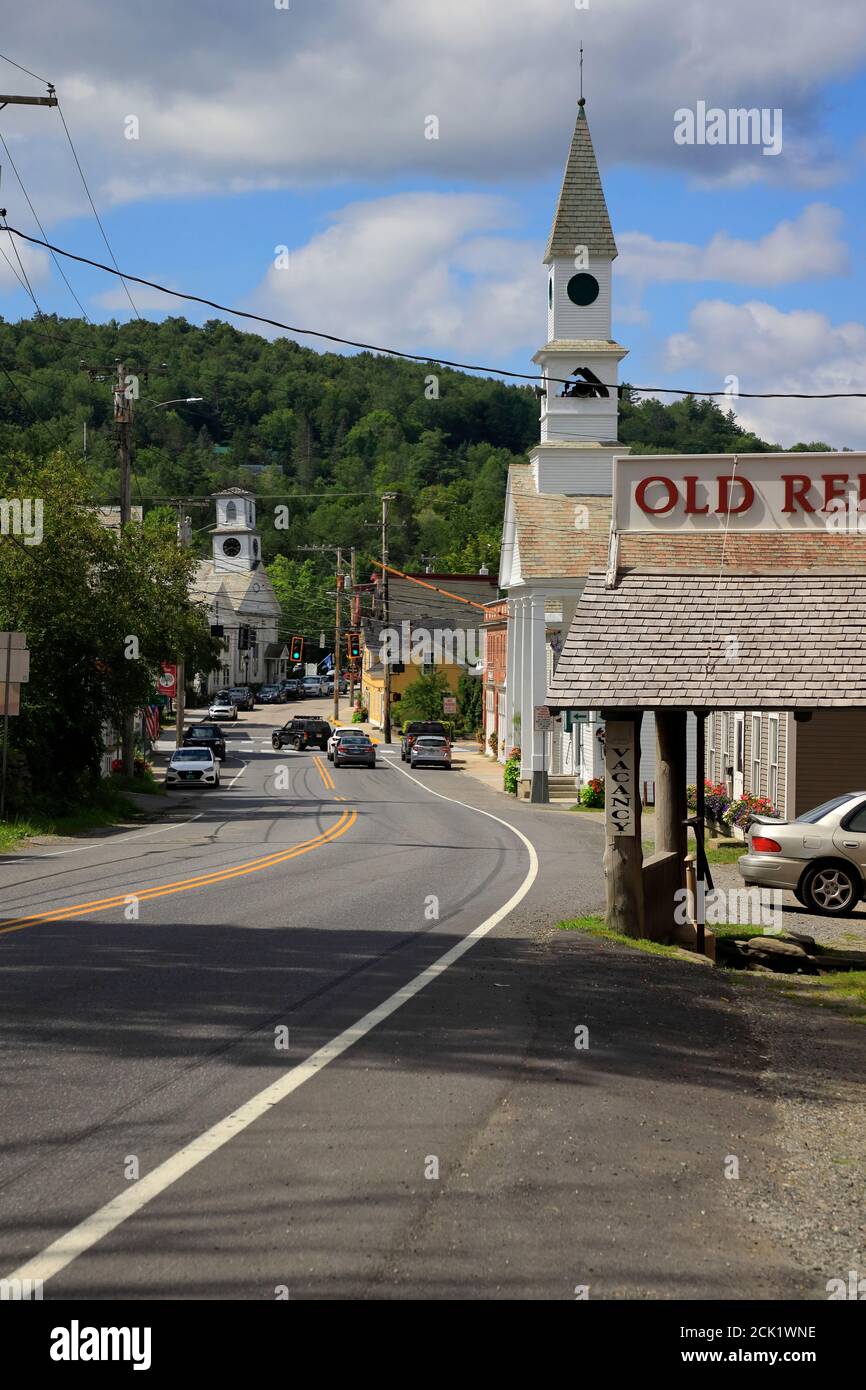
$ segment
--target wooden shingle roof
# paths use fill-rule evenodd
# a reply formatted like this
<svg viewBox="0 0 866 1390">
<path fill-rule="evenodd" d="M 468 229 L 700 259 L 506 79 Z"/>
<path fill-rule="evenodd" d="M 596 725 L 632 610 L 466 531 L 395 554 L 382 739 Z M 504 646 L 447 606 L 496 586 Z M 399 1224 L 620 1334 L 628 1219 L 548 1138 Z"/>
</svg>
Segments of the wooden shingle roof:
<svg viewBox="0 0 866 1390">
<path fill-rule="evenodd" d="M 561 256 L 574 257 L 576 245 L 585 245 L 591 254 L 615 258 L 617 251 L 584 107 L 580 105 L 544 261 Z"/>
</svg>

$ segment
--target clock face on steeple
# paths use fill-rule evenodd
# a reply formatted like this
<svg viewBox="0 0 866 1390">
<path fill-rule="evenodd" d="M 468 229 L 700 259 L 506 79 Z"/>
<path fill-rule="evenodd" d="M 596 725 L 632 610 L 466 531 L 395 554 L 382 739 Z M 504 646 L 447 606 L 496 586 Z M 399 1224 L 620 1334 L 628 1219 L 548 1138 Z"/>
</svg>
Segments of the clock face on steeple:
<svg viewBox="0 0 866 1390">
<path fill-rule="evenodd" d="M 594 303 L 599 294 L 599 284 L 594 276 L 586 272 L 580 272 L 569 279 L 566 289 L 569 299 L 575 304 L 581 307 L 586 307 Z"/>
<path fill-rule="evenodd" d="M 230 537 L 224 541 L 222 549 L 224 554 L 230 557 L 234 557 L 240 554 L 241 548 L 239 540 L 234 537 Z"/>
</svg>

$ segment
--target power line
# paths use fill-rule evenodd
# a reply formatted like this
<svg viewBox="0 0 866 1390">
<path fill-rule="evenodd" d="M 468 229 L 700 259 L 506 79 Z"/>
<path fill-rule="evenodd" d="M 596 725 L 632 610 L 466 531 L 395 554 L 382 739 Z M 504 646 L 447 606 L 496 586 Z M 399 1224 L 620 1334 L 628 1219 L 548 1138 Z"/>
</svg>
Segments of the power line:
<svg viewBox="0 0 866 1390">
<path fill-rule="evenodd" d="M 38 81 L 47 86 L 52 86 L 49 82 L 16 62 L 4 54 L 0 53 L 0 59 L 28 75 L 32 76 Z"/>
<path fill-rule="evenodd" d="M 115 272 L 120 276 L 125 291 L 136 318 L 141 318 L 124 278 L 120 273 L 117 261 L 91 194 L 58 98 L 57 107 L 64 130 L 76 165 L 89 202 L 104 242 L 113 262 Z"/>
<path fill-rule="evenodd" d="M 116 264 L 112 267 L 69 251 L 23 232 L 7 224 L 5 229 L 33 244 L 42 246 L 65 257 L 101 270 L 118 278 L 151 288 L 172 297 L 203 305 L 232 316 L 264 324 L 296 335 L 314 337 L 341 345 L 407 360 L 532 382 L 545 381 L 574 387 L 574 379 L 519 372 L 488 365 L 475 364 L 422 354 L 346 338 L 319 330 L 299 327 L 249 311 L 238 309 L 202 296 L 172 289 L 155 281 L 120 270 Z M 866 391 L 814 392 L 752 392 L 738 391 L 736 399 L 841 399 L 866 398 Z M 730 390 L 707 391 L 685 387 L 667 388 L 607 383 L 608 389 L 620 391 L 627 389 L 640 394 L 653 395 L 666 394 L 710 398 L 721 397 L 730 398 Z"/>
<path fill-rule="evenodd" d="M 0 132 L 0 141 L 36 223 L 44 239 L 46 234 L 29 195 L 3 135 Z M 89 316 L 78 298 L 69 281 L 56 254 L 52 252 L 52 258 L 58 271 L 86 321 L 90 322 Z"/>
</svg>

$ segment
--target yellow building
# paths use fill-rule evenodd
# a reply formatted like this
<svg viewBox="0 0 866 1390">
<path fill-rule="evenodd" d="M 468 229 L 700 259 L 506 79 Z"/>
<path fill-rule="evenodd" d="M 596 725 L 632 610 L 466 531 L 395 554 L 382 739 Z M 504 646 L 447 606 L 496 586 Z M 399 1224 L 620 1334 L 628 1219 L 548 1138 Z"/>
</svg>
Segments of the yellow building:
<svg viewBox="0 0 866 1390">
<path fill-rule="evenodd" d="M 385 670 L 382 651 L 390 651 L 392 721 L 400 724 L 400 698 L 421 674 L 440 673 L 446 677 L 450 690 L 456 695 L 460 676 L 471 670 L 479 674 L 483 651 L 483 604 L 497 596 L 497 579 L 487 575 L 452 575 L 427 573 L 389 579 L 389 623 L 386 630 L 382 622 L 379 586 L 374 590 L 372 612 L 362 626 L 362 704 L 368 711 L 370 725 L 383 728 Z"/>
</svg>

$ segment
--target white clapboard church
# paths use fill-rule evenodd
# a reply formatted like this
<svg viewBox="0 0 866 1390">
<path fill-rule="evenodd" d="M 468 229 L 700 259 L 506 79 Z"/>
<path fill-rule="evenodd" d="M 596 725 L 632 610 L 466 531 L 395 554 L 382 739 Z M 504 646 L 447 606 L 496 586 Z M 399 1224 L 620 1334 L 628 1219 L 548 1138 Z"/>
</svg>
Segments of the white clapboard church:
<svg viewBox="0 0 866 1390">
<path fill-rule="evenodd" d="M 212 558 L 198 562 L 192 584 L 192 598 L 207 605 L 210 625 L 223 631 L 224 647 L 218 669 L 200 680 L 202 690 L 212 691 L 223 686 L 269 683 L 285 676 L 289 659 L 289 649 L 279 636 L 280 606 L 262 561 L 261 538 L 256 526 L 255 495 L 241 488 L 227 488 L 215 495 L 216 524 L 212 529 Z"/>
<path fill-rule="evenodd" d="M 540 372 L 540 441 L 529 452 L 529 462 L 509 469 L 499 582 L 508 599 L 505 735 L 500 755 L 512 746 L 521 747 L 521 793 L 546 801 L 554 778 L 571 787 L 603 772 L 603 727 L 596 711 L 560 714 L 549 732 L 536 731 L 534 710 L 541 707 L 588 571 L 607 568 L 613 457 L 630 451 L 618 441 L 618 368 L 628 351 L 612 338 L 612 272 L 617 250 L 591 137 L 582 96 L 544 261 L 546 267 L 547 343 L 533 356 Z M 643 722 L 641 776 L 652 783 L 655 761 L 655 724 L 649 716 Z M 694 719 L 690 716 L 690 742 L 694 736 Z"/>
</svg>

